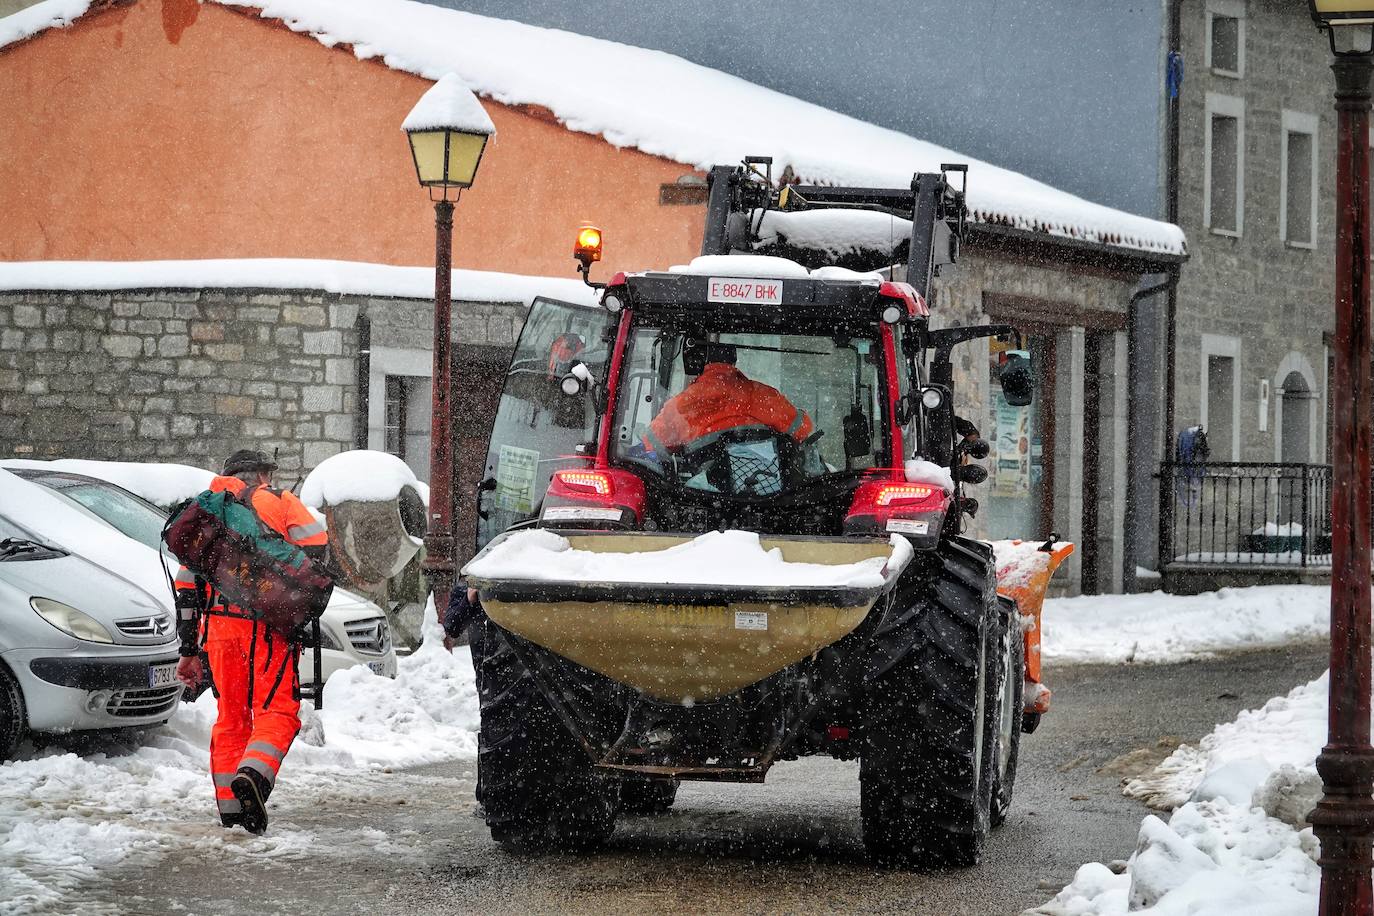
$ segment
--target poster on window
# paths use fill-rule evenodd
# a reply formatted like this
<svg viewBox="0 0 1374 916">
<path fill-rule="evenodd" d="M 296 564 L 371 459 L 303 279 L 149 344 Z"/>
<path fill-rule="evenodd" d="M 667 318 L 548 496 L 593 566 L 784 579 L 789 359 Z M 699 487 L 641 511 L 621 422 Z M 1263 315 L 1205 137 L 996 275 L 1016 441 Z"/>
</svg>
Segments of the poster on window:
<svg viewBox="0 0 1374 916">
<path fill-rule="evenodd" d="M 995 434 L 994 442 L 992 494 L 1000 496 L 1022 496 L 1029 493 L 1031 484 L 1031 449 L 1029 423 L 1030 409 L 1010 405 L 998 394 L 994 417 Z"/>
<path fill-rule="evenodd" d="M 540 456 L 538 451 L 510 445 L 500 445 L 496 473 L 495 505 L 498 509 L 522 514 L 529 513 L 533 507 L 538 464 Z"/>
</svg>

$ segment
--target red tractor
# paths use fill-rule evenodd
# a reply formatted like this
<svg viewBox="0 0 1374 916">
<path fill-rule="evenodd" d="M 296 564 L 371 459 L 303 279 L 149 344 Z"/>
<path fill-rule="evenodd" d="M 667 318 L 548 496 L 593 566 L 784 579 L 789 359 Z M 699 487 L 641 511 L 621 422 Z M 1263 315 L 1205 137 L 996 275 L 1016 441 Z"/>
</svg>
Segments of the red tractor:
<svg viewBox="0 0 1374 916">
<path fill-rule="evenodd" d="M 901 190 L 773 185 L 767 159 L 748 159 L 743 167 L 712 169 L 703 258 L 667 272 L 618 273 L 598 290 L 599 308 L 541 299 L 534 303 L 504 385 L 479 498 L 479 554 L 464 572 L 486 609 L 471 635 L 481 707 L 478 795 L 494 839 L 524 846 L 597 844 L 611 835 L 618 812 L 651 813 L 671 806 L 680 780 L 762 781 L 773 762 L 817 753 L 858 760 L 864 844 L 879 859 L 967 866 L 979 861 L 988 832 L 1007 816 L 1023 724 L 1026 644 L 1015 601 L 998 597 L 993 550 L 960 532 L 978 504 L 963 489 L 984 479 L 987 445 L 956 412 L 950 350 L 964 341 L 1016 333 L 1009 327 L 931 329 L 927 295 L 934 272 L 956 260 L 965 217 L 964 195 L 948 177 L 965 169 L 949 165 Z M 562 545 L 615 563 L 685 544 L 711 532 L 749 532 L 787 562 L 826 565 L 882 557 L 883 581 L 870 585 L 730 584 L 697 569 L 680 581 L 552 580 L 494 564 L 493 557 L 533 528 L 552 530 Z M 876 217 L 909 233 L 874 273 L 753 255 L 771 224 L 841 230 Z M 1030 403 L 1030 375 L 1023 364 L 1002 373 L 1003 394 L 1014 404 Z M 585 228 L 576 248 L 584 276 L 600 255 L 600 232 Z"/>
</svg>

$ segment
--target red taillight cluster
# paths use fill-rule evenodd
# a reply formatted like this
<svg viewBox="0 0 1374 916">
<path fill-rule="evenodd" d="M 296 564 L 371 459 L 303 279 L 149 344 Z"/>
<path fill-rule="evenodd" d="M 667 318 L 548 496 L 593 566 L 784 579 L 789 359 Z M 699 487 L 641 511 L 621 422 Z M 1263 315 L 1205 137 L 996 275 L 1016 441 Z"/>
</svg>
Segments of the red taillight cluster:
<svg viewBox="0 0 1374 916">
<path fill-rule="evenodd" d="M 866 481 L 856 490 L 845 523 L 845 532 L 849 534 L 901 534 L 908 537 L 919 547 L 932 546 L 937 542 L 949 504 L 949 496 L 942 487 L 888 479 Z"/>
<path fill-rule="evenodd" d="M 570 470 L 556 471 L 554 476 L 556 480 L 571 490 L 582 493 L 594 494 L 599 496 L 608 497 L 614 494 L 614 485 L 610 474 L 600 471 Z"/>
<path fill-rule="evenodd" d="M 633 473 L 617 468 L 577 468 L 555 471 L 542 505 L 541 519 L 544 524 L 556 527 L 609 528 L 638 527 L 643 521 L 646 505 L 646 493 L 643 481 Z"/>
</svg>

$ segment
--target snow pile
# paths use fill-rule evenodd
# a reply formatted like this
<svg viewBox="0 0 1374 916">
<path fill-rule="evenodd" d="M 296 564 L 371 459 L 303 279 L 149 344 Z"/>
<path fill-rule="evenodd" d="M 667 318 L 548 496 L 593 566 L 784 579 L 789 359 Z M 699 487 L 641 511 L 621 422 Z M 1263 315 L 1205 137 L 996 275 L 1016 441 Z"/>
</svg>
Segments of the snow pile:
<svg viewBox="0 0 1374 916">
<path fill-rule="evenodd" d="M 396 499 L 403 488 L 408 486 L 421 493 L 421 486 L 411 469 L 397 456 L 375 450 L 351 450 L 334 455 L 324 460 L 306 477 L 300 493 L 301 501 L 308 506 L 318 508 L 350 501 L 377 502 Z"/>
<path fill-rule="evenodd" d="M 1315 913 L 1321 875 L 1315 861 L 1318 845 L 1305 819 L 1320 796 L 1321 783 L 1315 772 L 1315 759 L 1325 740 L 1327 679 L 1325 675 L 1219 727 L 1196 748 L 1182 746 L 1147 779 L 1132 781 L 1127 793 L 1178 806 L 1167 823 L 1152 814 L 1143 821 L 1137 847 L 1124 874 L 1114 874 L 1103 864 L 1082 865 L 1071 884 L 1034 912 L 1056 916 L 1117 916 L 1138 911 L 1167 916 L 1228 916 L 1239 913 L 1273 916 Z"/>
<path fill-rule="evenodd" d="M 171 610 L 171 587 L 162 555 L 157 551 L 128 537 L 112 527 L 92 521 L 89 516 L 69 504 L 44 487 L 24 480 L 0 468 L 0 513 L 46 542 L 54 544 L 94 562 L 137 586 Z"/>
<path fill-rule="evenodd" d="M 272 858 L 319 853 L 317 838 L 291 824 L 289 811 L 337 799 L 338 779 L 346 774 L 474 757 L 478 711 L 470 654 L 465 647 L 446 653 L 430 606 L 423 648 L 401 661 L 394 682 L 359 667 L 337 673 L 326 686 L 324 710 L 315 717 L 307 705 L 302 711 L 307 727 L 286 758 L 272 803 L 279 811 L 267 836 L 253 837 L 240 830 L 222 830 L 214 819 L 213 792 L 208 774 L 208 736 L 215 717 L 215 700 L 208 691 L 193 705 L 183 705 L 167 725 L 152 732 L 144 746 L 82 756 L 51 750 L 0 765 L 0 888 L 6 889 L 0 912 L 70 912 L 63 895 L 108 868 L 124 865 L 152 866 L 167 851 L 191 843 L 207 857 Z M 323 747 L 306 744 L 306 734 L 323 726 Z M 349 783 L 350 797 L 367 791 L 366 781 Z"/>
<path fill-rule="evenodd" d="M 1314 762 L 1326 739 L 1328 675 L 1296 688 L 1287 695 L 1269 700 L 1261 709 L 1243 711 L 1234 722 L 1222 724 L 1195 746 L 1183 745 L 1153 771 L 1126 784 L 1126 794 L 1140 799 L 1153 807 L 1171 809 L 1194 799 L 1222 796 L 1271 807 L 1276 817 L 1285 792 L 1317 779 Z M 1265 787 L 1273 775 L 1278 781 Z M 1310 804 L 1299 816 L 1306 817 Z"/>
<path fill-rule="evenodd" d="M 165 508 L 192 497 L 207 489 L 215 474 L 201 468 L 171 463 L 148 463 L 67 459 L 45 460 L 11 459 L 0 461 L 0 467 L 26 468 L 86 475 L 118 485 L 155 504 Z"/>
<path fill-rule="evenodd" d="M 492 545 L 463 569 L 463 575 L 483 579 L 502 579 L 596 583 L 650 583 L 768 587 L 772 586 L 876 588 L 900 573 L 914 553 L 909 543 L 902 536 L 891 536 L 891 555 L 847 564 L 787 563 L 779 549 L 765 550 L 757 533 L 737 530 L 711 532 L 672 547 L 635 553 L 602 553 L 573 549 L 568 539 L 545 529 L 519 531 Z"/>
<path fill-rule="evenodd" d="M 1273 522 L 1265 522 L 1262 528 L 1258 528 L 1252 531 L 1252 535 L 1273 537 L 1277 536 L 1286 537 L 1297 537 L 1303 534 L 1303 524 L 1295 522 L 1280 524 Z"/>
<path fill-rule="evenodd" d="M 402 125 L 403 131 L 419 131 L 448 128 L 476 134 L 493 135 L 496 131 L 494 125 L 476 97 L 459 76 L 449 73 L 439 79 L 420 99 L 407 116 Z"/>
<path fill-rule="evenodd" d="M 869 251 L 891 254 L 901 242 L 909 241 L 912 231 L 912 221 L 876 211 L 840 209 L 788 212 L 770 210 L 761 213 L 757 209 L 751 213 L 751 224 L 756 226 L 760 244 L 764 246 L 778 244 L 826 252 L 835 257 Z"/>
<path fill-rule="evenodd" d="M 115 262 L 68 261 L 0 262 L 0 290 L 81 290 L 242 288 L 322 291 L 331 293 L 433 300 L 435 273 L 433 267 L 403 267 L 350 261 L 266 258 Z M 577 280 L 455 268 L 451 277 L 456 302 L 521 302 L 528 306 L 541 295 L 576 304 L 599 308 L 595 292 Z"/>
<path fill-rule="evenodd" d="M 670 273 L 732 277 L 801 279 L 809 279 L 810 273 L 804 266 L 785 258 L 761 255 L 706 255 L 696 257 L 687 265 L 674 265 L 669 268 Z"/>
<path fill-rule="evenodd" d="M 954 493 L 954 483 L 950 469 L 920 458 L 908 459 L 904 464 L 905 477 L 908 483 L 928 484 L 942 487 L 948 495 Z"/>
<path fill-rule="evenodd" d="M 812 270 L 811 275 L 814 279 L 846 281 L 875 281 L 880 283 L 890 278 L 880 270 L 866 271 L 857 271 L 834 265 L 826 265 Z"/>
<path fill-rule="evenodd" d="M 1070 663 L 1174 662 L 1210 656 L 1218 652 L 1277 646 L 1323 639 L 1329 635 L 1330 590 L 1328 586 L 1280 585 L 1227 589 L 1195 596 L 1167 595 L 1159 592 L 1135 595 L 1105 595 L 1047 600 L 1042 620 L 1044 657 L 1047 662 Z"/>
</svg>

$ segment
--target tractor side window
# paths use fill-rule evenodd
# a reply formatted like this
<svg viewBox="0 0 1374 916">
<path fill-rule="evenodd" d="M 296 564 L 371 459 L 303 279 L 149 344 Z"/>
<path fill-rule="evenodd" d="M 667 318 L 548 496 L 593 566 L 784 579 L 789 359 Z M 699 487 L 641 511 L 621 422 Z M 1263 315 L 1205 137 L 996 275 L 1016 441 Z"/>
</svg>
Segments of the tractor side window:
<svg viewBox="0 0 1374 916">
<path fill-rule="evenodd" d="M 480 503 L 486 517 L 478 520 L 477 549 L 508 528 L 537 517 L 553 471 L 578 462 L 580 455 L 593 453 L 597 421 L 592 397 L 585 393 L 570 396 L 562 391 L 561 382 L 577 362 L 584 364 L 598 384 L 604 384 L 608 352 L 604 337 L 614 317 L 600 309 L 540 298 L 534 302 L 522 331 L 507 373 L 493 426 Z"/>
</svg>

